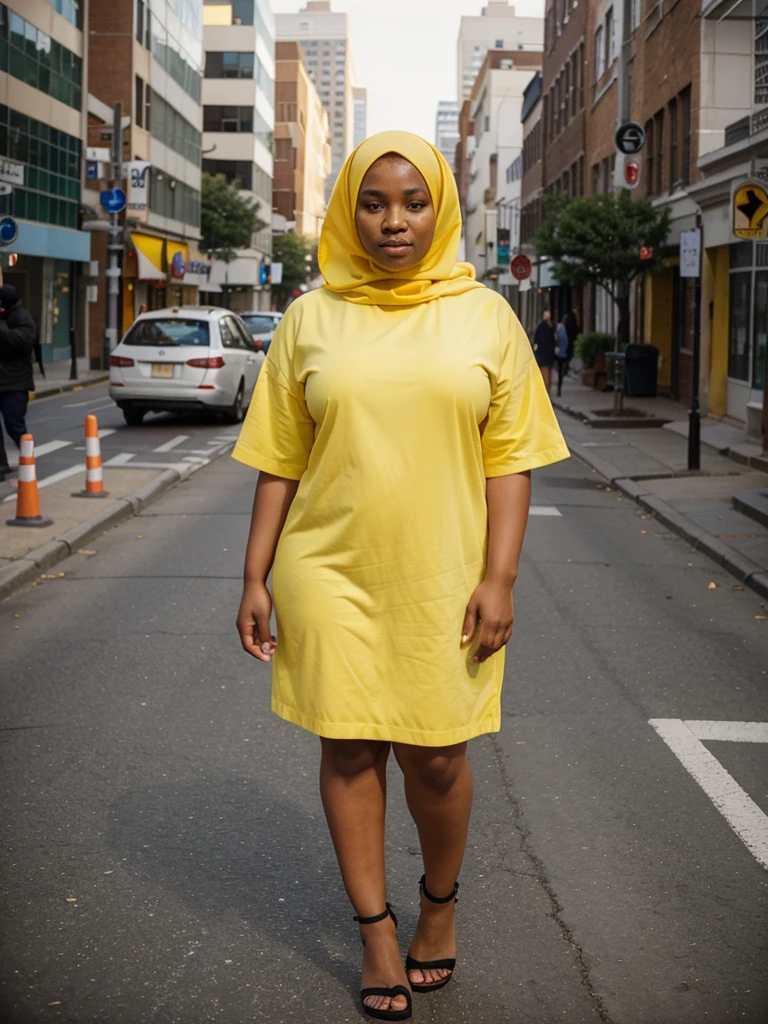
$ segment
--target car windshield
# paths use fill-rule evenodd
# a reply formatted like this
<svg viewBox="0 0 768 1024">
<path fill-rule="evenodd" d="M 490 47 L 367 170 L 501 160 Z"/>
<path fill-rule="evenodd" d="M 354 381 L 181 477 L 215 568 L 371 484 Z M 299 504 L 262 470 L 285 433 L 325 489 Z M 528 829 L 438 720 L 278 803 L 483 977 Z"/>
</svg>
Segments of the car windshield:
<svg viewBox="0 0 768 1024">
<path fill-rule="evenodd" d="M 152 346 L 210 346 L 209 326 L 207 321 L 179 318 L 155 319 L 138 320 L 124 340 L 124 344 L 137 346 L 141 345 Z"/>
<path fill-rule="evenodd" d="M 253 333 L 265 333 L 274 331 L 276 326 L 275 322 L 271 317 L 255 315 L 245 315 L 241 317 L 245 322 L 249 330 Z"/>
</svg>

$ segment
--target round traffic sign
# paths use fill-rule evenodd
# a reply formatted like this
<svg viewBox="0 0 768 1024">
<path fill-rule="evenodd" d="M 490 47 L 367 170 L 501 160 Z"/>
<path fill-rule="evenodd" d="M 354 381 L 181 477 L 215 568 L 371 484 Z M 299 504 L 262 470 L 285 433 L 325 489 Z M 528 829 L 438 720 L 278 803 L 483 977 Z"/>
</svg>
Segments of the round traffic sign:
<svg viewBox="0 0 768 1024">
<path fill-rule="evenodd" d="M 629 121 L 624 123 L 617 129 L 615 137 L 616 145 L 619 151 L 626 155 L 633 155 L 639 153 L 642 149 L 645 143 L 645 132 L 641 125 L 636 122 Z"/>
<path fill-rule="evenodd" d="M 10 217 L 3 217 L 0 221 L 0 246 L 6 246 L 11 244 L 16 240 L 18 233 L 18 226 L 15 220 Z"/>
<path fill-rule="evenodd" d="M 518 254 L 512 260 L 510 264 L 510 272 L 516 280 L 524 280 L 531 276 L 532 266 L 530 259 L 525 254 Z"/>
<path fill-rule="evenodd" d="M 101 191 L 100 196 L 101 204 L 105 211 L 111 214 L 120 212 L 125 209 L 127 200 L 126 194 L 123 189 L 117 188 L 110 189 Z"/>
</svg>

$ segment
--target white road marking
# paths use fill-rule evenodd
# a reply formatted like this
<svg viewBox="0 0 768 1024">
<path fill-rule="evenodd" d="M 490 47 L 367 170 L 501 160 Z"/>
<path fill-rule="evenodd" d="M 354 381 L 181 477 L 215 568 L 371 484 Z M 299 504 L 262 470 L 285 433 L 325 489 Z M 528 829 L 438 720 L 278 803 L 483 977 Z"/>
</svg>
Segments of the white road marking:
<svg viewBox="0 0 768 1024">
<path fill-rule="evenodd" d="M 208 464 L 209 459 L 193 455 L 185 456 L 181 461 L 191 463 L 198 464 Z"/>
<path fill-rule="evenodd" d="M 73 444 L 73 441 L 55 440 L 35 446 L 35 457 L 36 459 L 51 452 L 67 447 Z"/>
<path fill-rule="evenodd" d="M 685 720 L 685 724 L 699 740 L 762 743 L 768 743 L 768 723 L 755 722 L 711 721 Z"/>
<path fill-rule="evenodd" d="M 189 439 L 190 435 L 179 435 L 152 450 L 155 452 L 161 453 L 170 451 L 185 441 Z"/>
<path fill-rule="evenodd" d="M 687 721 L 676 719 L 652 719 L 648 722 L 657 732 L 710 799 L 736 833 L 763 867 L 768 868 L 768 817 L 701 742 L 700 734 L 706 734 L 707 739 L 724 739 L 730 731 L 729 740 L 740 741 L 745 734 L 755 738 L 762 729 L 768 728 L 764 723 L 746 723 Z M 765 742 L 760 739 L 750 738 L 746 742 Z"/>
<path fill-rule="evenodd" d="M 532 505 L 528 513 L 533 516 L 561 517 L 562 513 L 556 508 L 552 506 L 536 506 Z"/>
<path fill-rule="evenodd" d="M 97 404 L 104 401 L 104 397 L 102 396 L 98 398 L 90 398 L 85 401 L 83 401 L 72 403 L 67 403 L 63 406 L 66 408 L 71 408 L 82 407 L 94 404 Z M 111 401 L 110 399 L 110 404 L 114 404 Z"/>
<path fill-rule="evenodd" d="M 135 453 L 120 453 L 104 463 L 104 467 L 112 466 L 113 467 L 121 466 L 126 464 L 135 458 Z"/>
<path fill-rule="evenodd" d="M 98 433 L 98 437 L 101 439 L 116 433 L 116 428 L 105 428 L 103 429 L 99 429 Z"/>
</svg>

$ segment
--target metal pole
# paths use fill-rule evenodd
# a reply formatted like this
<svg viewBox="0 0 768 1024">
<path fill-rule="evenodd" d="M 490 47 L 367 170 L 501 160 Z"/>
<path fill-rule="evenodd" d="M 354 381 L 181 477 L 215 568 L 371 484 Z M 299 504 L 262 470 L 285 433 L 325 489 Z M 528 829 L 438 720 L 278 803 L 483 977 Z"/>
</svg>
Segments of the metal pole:
<svg viewBox="0 0 768 1024">
<path fill-rule="evenodd" d="M 120 256 L 123 247 L 118 213 L 111 213 L 110 218 L 110 227 L 108 247 L 107 294 L 107 313 L 104 342 L 103 368 L 108 368 L 111 354 L 118 342 L 118 325 L 120 286 Z M 118 101 L 114 106 L 112 149 L 112 170 L 111 187 L 118 185 L 122 175 L 122 128 L 121 105 Z"/>
<path fill-rule="evenodd" d="M 692 471 L 700 470 L 700 410 L 699 389 L 701 334 L 701 267 L 695 281 L 693 357 L 692 366 L 692 383 L 691 406 L 689 416 L 688 455 L 688 469 Z"/>
<path fill-rule="evenodd" d="M 76 380 L 78 375 L 77 370 L 76 337 L 77 295 L 77 264 L 73 259 L 70 263 L 69 285 L 70 289 L 70 320 L 69 335 L 71 358 L 69 380 Z"/>
</svg>

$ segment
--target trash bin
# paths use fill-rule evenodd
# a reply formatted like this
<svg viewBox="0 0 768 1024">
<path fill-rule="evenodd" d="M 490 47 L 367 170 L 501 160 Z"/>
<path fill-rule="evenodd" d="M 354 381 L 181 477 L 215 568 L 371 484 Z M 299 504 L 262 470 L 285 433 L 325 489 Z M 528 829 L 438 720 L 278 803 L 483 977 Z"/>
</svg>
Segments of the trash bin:
<svg viewBox="0 0 768 1024">
<path fill-rule="evenodd" d="M 657 383 L 659 350 L 656 346 L 645 344 L 628 344 L 626 348 L 626 357 L 625 390 L 627 395 L 631 397 L 657 397 Z"/>
</svg>

